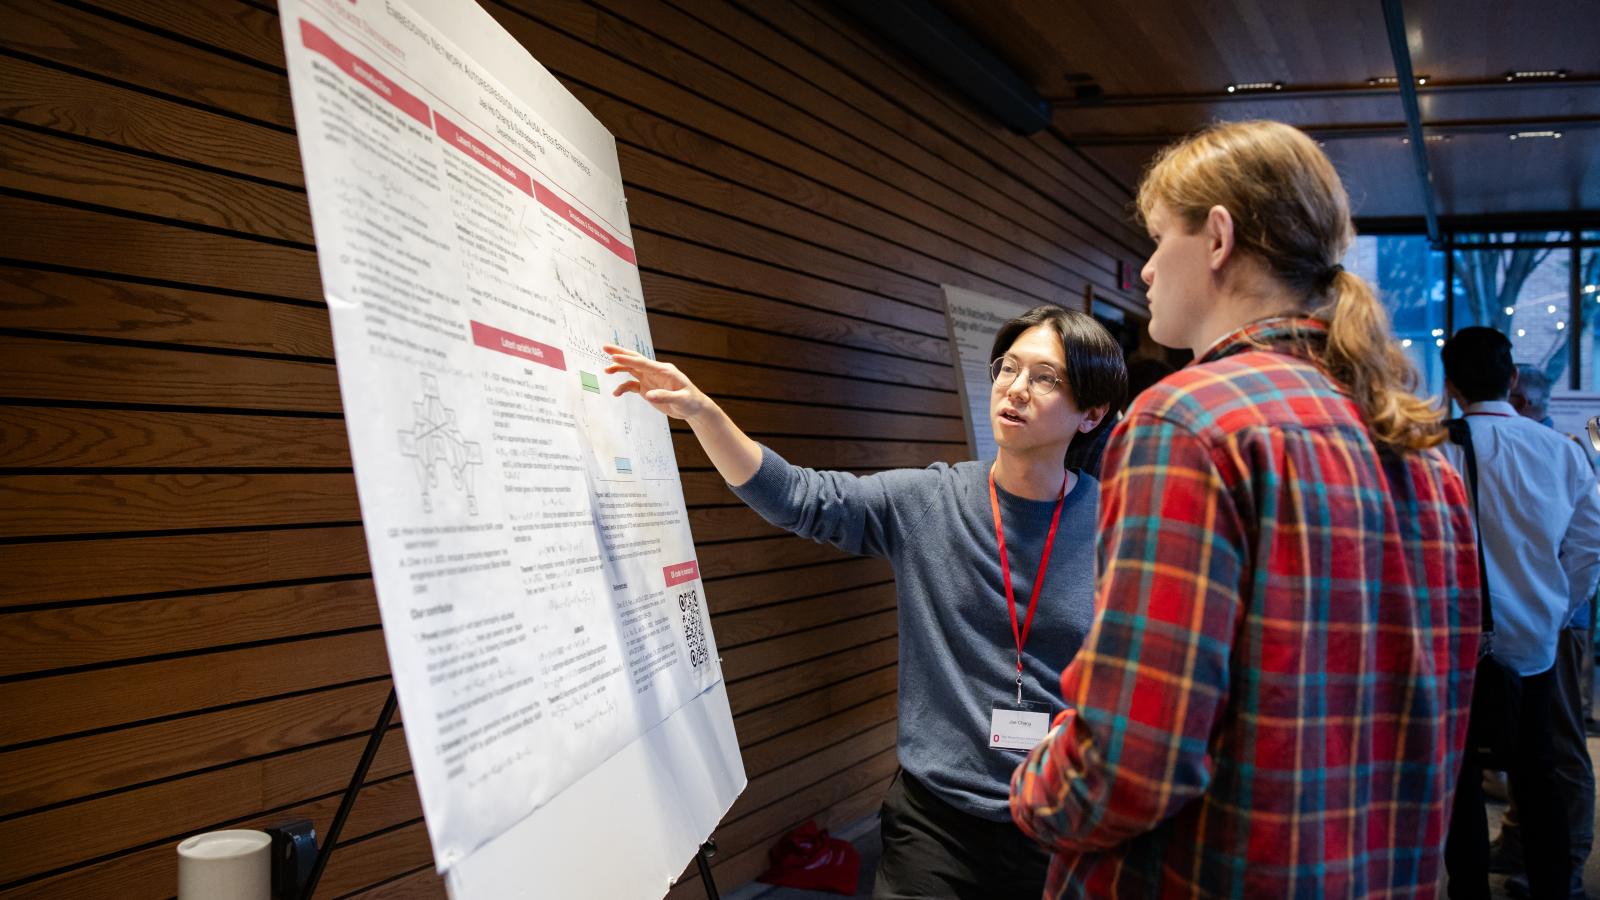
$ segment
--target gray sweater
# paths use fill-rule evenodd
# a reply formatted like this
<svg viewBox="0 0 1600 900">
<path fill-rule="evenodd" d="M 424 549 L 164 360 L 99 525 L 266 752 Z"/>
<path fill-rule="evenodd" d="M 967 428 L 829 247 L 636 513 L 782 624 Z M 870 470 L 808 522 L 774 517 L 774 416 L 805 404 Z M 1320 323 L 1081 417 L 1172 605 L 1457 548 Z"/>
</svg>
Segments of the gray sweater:
<svg viewBox="0 0 1600 900">
<path fill-rule="evenodd" d="M 973 461 L 888 471 L 865 477 L 793 466 L 766 447 L 757 475 L 733 491 L 772 524 L 849 552 L 886 558 L 896 573 L 899 619 L 898 756 L 901 767 L 954 807 L 991 821 L 1008 821 L 1009 779 L 1024 752 L 988 749 L 992 702 L 1015 700 L 1015 641 L 1005 599 L 987 483 L 990 463 Z M 1048 571 L 1024 655 L 1023 700 L 1047 703 L 1052 713 L 1060 710 L 1059 677 L 1080 647 L 1091 623 L 1098 482 L 1082 472 L 1064 504 Z M 1021 627 L 1056 501 L 1033 501 L 1011 495 L 997 486 Z"/>
</svg>

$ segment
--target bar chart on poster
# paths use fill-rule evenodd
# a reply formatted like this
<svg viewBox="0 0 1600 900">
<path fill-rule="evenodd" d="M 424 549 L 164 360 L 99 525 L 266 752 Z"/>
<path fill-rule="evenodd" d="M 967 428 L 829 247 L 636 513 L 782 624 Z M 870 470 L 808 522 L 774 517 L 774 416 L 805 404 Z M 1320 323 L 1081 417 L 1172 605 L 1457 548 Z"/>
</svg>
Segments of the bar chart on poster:
<svg viewBox="0 0 1600 900">
<path fill-rule="evenodd" d="M 537 870 L 554 897 L 587 839 L 615 842 L 614 810 L 622 803 L 647 848 L 632 871 L 586 874 L 586 891 L 610 877 L 614 896 L 659 896 L 745 784 L 666 420 L 633 394 L 615 398 L 602 345 L 616 344 L 654 356 L 613 141 L 600 124 L 481 9 L 466 0 L 282 0 L 280 6 L 292 95 L 362 514 L 391 667 L 435 860 L 454 892 L 482 895 Z"/>
</svg>

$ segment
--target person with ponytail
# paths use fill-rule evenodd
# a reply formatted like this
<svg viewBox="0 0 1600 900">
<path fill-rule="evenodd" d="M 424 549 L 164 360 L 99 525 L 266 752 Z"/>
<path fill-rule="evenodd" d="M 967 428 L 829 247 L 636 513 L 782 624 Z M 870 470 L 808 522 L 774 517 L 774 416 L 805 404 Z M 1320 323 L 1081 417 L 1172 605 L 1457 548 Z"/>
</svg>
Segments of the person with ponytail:
<svg viewBox="0 0 1600 900">
<path fill-rule="evenodd" d="M 1095 623 L 1061 680 L 1066 709 L 1012 777 L 1012 814 L 1019 827 L 1055 852 L 1046 897 L 1248 896 L 1429 897 L 1438 891 L 1453 782 L 1461 763 L 1479 636 L 1479 571 L 1464 484 L 1436 447 L 1446 438 L 1438 409 L 1413 394 L 1417 376 L 1389 333 L 1386 315 L 1368 285 L 1339 265 L 1353 235 L 1346 194 L 1329 160 L 1305 134 L 1280 122 L 1250 121 L 1214 126 L 1159 153 L 1142 181 L 1137 204 L 1156 248 L 1143 269 L 1155 341 L 1193 350 L 1196 361 L 1140 395 L 1110 437 L 1103 464 Z"/>
</svg>

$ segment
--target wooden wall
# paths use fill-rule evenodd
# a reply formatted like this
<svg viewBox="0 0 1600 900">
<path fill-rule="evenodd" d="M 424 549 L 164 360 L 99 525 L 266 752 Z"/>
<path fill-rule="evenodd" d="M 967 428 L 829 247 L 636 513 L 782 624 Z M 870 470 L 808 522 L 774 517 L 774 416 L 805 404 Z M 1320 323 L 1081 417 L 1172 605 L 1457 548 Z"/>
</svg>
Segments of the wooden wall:
<svg viewBox="0 0 1600 900">
<path fill-rule="evenodd" d="M 389 686 L 293 130 L 276 8 L 255 0 L 0 0 L 0 729 L 0 897 L 164 897 L 175 891 L 175 842 L 197 831 L 310 817 L 324 830 Z M 803 464 L 864 470 L 959 459 L 965 450 L 941 311 L 940 282 L 1033 301 L 1077 303 L 1086 282 L 1115 297 L 1115 259 L 1140 260 L 1144 238 L 1127 225 L 1127 194 L 1057 139 L 1014 137 L 878 45 L 821 0 L 508 0 L 491 11 L 616 133 L 655 341 L 761 439 Z M 872 812 L 894 768 L 896 658 L 893 583 L 887 566 L 779 534 L 733 500 L 685 431 L 676 443 L 750 785 L 719 830 L 718 880 L 726 890 L 760 873 L 771 840 L 808 817 L 835 825 Z M 440 896 L 399 723 L 389 732 L 320 895 Z M 673 896 L 701 896 L 693 880 Z"/>
</svg>

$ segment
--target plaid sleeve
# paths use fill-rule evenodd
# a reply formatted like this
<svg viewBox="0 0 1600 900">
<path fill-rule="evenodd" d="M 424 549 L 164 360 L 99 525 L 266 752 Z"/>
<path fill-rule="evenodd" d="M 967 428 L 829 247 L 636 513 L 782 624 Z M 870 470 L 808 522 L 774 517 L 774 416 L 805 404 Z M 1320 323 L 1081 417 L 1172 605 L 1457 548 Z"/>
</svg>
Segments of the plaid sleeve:
<svg viewBox="0 0 1600 900">
<path fill-rule="evenodd" d="M 1068 707 L 1044 741 L 1033 750 L 1012 777 L 1012 817 L 1026 833 L 1054 849 L 1079 851 L 1109 848 L 1154 828 L 1204 791 L 1211 776 L 1207 742 L 1228 694 L 1230 649 L 1240 609 L 1240 583 L 1246 539 L 1234 499 L 1205 444 L 1182 427 L 1149 415 L 1122 422 L 1108 447 L 1100 516 L 1100 571 L 1094 624 L 1080 653 L 1062 675 L 1062 691 Z"/>
</svg>

